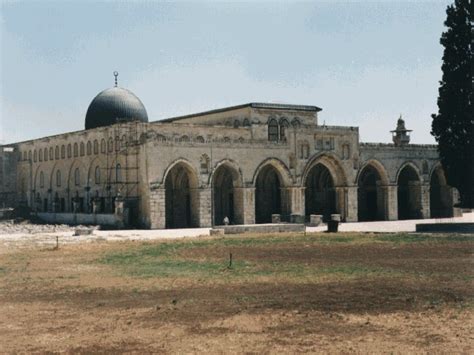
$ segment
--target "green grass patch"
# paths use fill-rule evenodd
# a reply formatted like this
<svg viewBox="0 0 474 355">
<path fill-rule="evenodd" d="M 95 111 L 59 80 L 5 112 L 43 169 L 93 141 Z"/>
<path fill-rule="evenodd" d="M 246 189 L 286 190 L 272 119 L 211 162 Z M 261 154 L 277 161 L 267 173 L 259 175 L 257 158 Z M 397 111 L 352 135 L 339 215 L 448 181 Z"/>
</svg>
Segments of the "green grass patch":
<svg viewBox="0 0 474 355">
<path fill-rule="evenodd" d="M 346 233 L 332 234 L 300 234 L 243 235 L 180 241 L 158 242 L 160 243 L 146 242 L 127 250 L 111 252 L 104 255 L 98 262 L 113 266 L 117 271 L 136 277 L 185 277 L 212 278 L 219 277 L 225 270 L 227 278 L 278 277 L 309 279 L 332 275 L 339 277 L 379 276 L 398 276 L 403 274 L 397 270 L 370 267 L 354 264 L 349 260 L 341 262 L 334 266 L 319 267 L 296 260 L 276 262 L 271 260 L 245 260 L 245 249 L 257 248 L 272 250 L 273 245 L 283 249 L 287 245 L 292 249 L 299 246 L 303 248 L 316 248 L 320 245 L 336 244 L 340 246 L 355 244 L 386 243 L 396 244 L 407 243 L 436 242 L 456 242 L 473 241 L 474 237 L 457 235 L 426 235 L 401 233 L 395 234 Z M 243 249 L 239 259 L 234 261 L 231 269 L 227 269 L 228 264 L 227 253 L 222 254 L 224 258 L 212 257 L 205 257 L 204 250 L 214 248 L 222 249 L 231 251 L 235 246 Z"/>
</svg>

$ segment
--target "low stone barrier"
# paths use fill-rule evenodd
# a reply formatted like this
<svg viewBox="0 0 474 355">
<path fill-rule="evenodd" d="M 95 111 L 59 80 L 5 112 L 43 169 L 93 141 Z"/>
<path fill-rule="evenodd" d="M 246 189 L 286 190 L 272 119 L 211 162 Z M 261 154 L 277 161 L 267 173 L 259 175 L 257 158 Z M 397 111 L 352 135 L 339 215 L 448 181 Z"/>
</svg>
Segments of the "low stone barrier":
<svg viewBox="0 0 474 355">
<path fill-rule="evenodd" d="M 272 233 L 305 232 L 305 224 L 297 224 L 281 223 L 279 224 L 272 224 L 250 225 L 241 225 L 223 226 L 222 229 L 224 229 L 224 234 L 230 234 L 253 233 Z"/>
</svg>

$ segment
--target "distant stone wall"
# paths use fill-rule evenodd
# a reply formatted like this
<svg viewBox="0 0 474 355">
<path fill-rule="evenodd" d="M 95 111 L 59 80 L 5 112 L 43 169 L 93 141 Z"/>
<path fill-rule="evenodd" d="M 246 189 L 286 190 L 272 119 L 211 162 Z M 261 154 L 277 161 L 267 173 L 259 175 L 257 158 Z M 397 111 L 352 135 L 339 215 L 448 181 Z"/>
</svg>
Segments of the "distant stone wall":
<svg viewBox="0 0 474 355">
<path fill-rule="evenodd" d="M 41 212 L 36 215 L 42 220 L 49 223 L 63 224 L 76 225 L 97 225 L 113 227 L 123 227 L 124 223 L 123 219 L 119 216 L 114 214 L 96 214 L 74 213 L 43 213 Z"/>
<path fill-rule="evenodd" d="M 13 147 L 7 146 L 0 146 L 0 208 L 13 207 L 17 206 L 17 178 L 16 174 L 17 160 L 17 154 Z"/>
</svg>

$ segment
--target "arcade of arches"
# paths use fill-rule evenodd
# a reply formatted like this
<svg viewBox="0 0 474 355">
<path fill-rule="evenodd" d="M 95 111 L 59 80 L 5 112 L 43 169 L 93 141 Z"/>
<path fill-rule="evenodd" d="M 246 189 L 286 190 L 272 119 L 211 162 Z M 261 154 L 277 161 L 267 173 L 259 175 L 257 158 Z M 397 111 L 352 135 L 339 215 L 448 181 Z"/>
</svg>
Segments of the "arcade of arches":
<svg viewBox="0 0 474 355">
<path fill-rule="evenodd" d="M 329 166 L 324 163 L 318 162 L 309 169 L 301 187 L 295 186 L 287 186 L 278 168 L 272 164 L 265 164 L 256 174 L 254 186 L 244 186 L 239 169 L 231 164 L 223 164 L 217 167 L 212 175 L 209 188 L 198 187 L 198 174 L 185 163 L 178 163 L 171 168 L 166 175 L 164 187 L 166 228 L 185 228 L 202 226 L 206 211 L 201 205 L 209 198 L 209 220 L 211 225 L 223 225 L 226 216 L 230 224 L 263 223 L 272 223 L 272 215 L 279 214 L 282 221 L 293 221 L 292 216 L 294 210 L 300 209 L 307 222 L 312 214 L 323 215 L 323 220 L 328 220 L 332 214 L 339 213 L 346 219 L 349 210 L 347 192 L 350 188 L 336 186 L 337 177 Z M 385 171 L 376 164 L 369 163 L 362 168 L 357 178 L 357 186 L 352 188 L 356 195 L 356 218 L 360 221 L 369 221 L 425 218 L 430 215 L 435 218 L 452 216 L 453 193 L 452 188 L 447 185 L 442 169 L 438 167 L 434 169 L 430 177 L 430 184 L 423 184 L 418 171 L 408 163 L 400 169 L 396 182 L 389 185 Z M 300 198 L 294 199 L 300 194 Z"/>
<path fill-rule="evenodd" d="M 240 184 L 240 174 L 234 169 L 226 165 L 219 166 L 213 176 L 213 198 L 214 220 L 214 225 L 222 225 L 226 216 L 229 220 L 229 223 L 236 224 L 242 224 L 243 209 L 242 200 L 242 190 Z"/>
<path fill-rule="evenodd" d="M 337 213 L 336 202 L 336 192 L 334 184 L 334 180 L 328 168 L 322 164 L 317 164 L 311 168 L 306 179 L 305 186 L 305 198 L 306 216 L 313 214 L 323 215 L 323 220 L 328 220 L 331 214 Z"/>
<path fill-rule="evenodd" d="M 381 182 L 381 178 L 380 174 L 375 167 L 371 165 L 367 165 L 362 170 L 358 179 L 358 221 L 367 221 L 384 220 L 386 219 L 385 202 L 386 198 Z"/>
<path fill-rule="evenodd" d="M 272 165 L 266 165 L 258 174 L 256 182 L 256 223 L 272 223 L 272 214 L 282 214 L 282 192 L 281 194 L 282 187 L 281 178 L 277 170 Z"/>
<path fill-rule="evenodd" d="M 167 174 L 165 182 L 165 189 L 166 193 L 165 197 L 166 215 L 166 228 L 186 228 L 198 226 L 196 216 L 197 208 L 197 179 L 191 170 L 185 164 L 177 164 Z"/>
</svg>

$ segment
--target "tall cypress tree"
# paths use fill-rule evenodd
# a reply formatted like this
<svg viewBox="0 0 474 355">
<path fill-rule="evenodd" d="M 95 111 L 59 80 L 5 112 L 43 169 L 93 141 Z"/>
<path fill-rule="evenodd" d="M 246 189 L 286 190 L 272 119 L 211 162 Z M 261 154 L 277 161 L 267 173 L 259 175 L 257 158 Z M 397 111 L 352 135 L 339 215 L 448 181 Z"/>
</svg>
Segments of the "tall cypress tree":
<svg viewBox="0 0 474 355">
<path fill-rule="evenodd" d="M 437 141 L 441 162 L 447 177 L 448 184 L 457 188 L 461 196 L 461 206 L 466 207 L 474 207 L 474 123 L 473 100 L 473 74 L 474 70 L 473 57 L 473 37 L 472 27 L 474 4 L 471 0 L 455 0 L 454 4 L 447 7 L 447 18 L 444 24 L 448 28 L 441 36 L 440 42 L 444 47 L 442 70 L 443 74 L 440 83 L 438 102 L 438 114 L 433 114 L 432 129 L 431 133 Z"/>
</svg>

